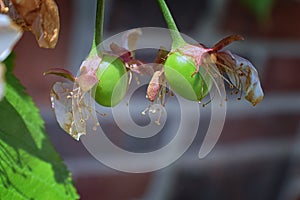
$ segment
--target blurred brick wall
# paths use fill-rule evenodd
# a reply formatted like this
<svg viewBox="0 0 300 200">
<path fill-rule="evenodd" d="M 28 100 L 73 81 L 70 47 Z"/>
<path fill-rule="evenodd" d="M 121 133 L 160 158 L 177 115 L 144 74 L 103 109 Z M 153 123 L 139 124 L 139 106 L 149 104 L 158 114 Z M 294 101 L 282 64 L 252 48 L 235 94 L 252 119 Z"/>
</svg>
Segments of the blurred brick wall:
<svg viewBox="0 0 300 200">
<path fill-rule="evenodd" d="M 241 146 L 237 151 L 243 152 L 243 144 L 250 145 L 250 149 L 255 148 L 257 143 L 276 149 L 281 148 L 287 143 L 292 146 L 299 133 L 300 89 L 300 79 L 298 78 L 300 70 L 300 2 L 295 0 L 277 0 L 270 19 L 264 22 L 260 22 L 247 7 L 241 4 L 239 0 L 188 0 L 184 2 L 177 0 L 167 0 L 182 32 L 205 44 L 209 45 L 230 34 L 242 34 L 247 40 L 230 46 L 237 53 L 250 59 L 257 68 L 260 73 L 266 98 L 261 104 L 254 108 L 249 104 L 233 99 L 229 101 L 227 120 L 218 145 L 225 149 L 237 146 Z M 293 170 L 291 177 L 295 177 L 300 173 L 292 168 L 300 165 L 286 166 L 290 163 L 288 153 L 282 154 L 275 158 L 264 161 L 259 159 L 260 153 L 249 159 L 246 164 L 228 165 L 221 162 L 216 166 L 208 169 L 207 175 L 201 174 L 201 170 L 196 165 L 186 172 L 179 169 L 174 176 L 179 179 L 173 186 L 175 191 L 171 199 L 212 199 L 225 199 L 217 193 L 226 195 L 227 199 L 235 200 L 244 199 L 253 199 L 253 193 L 257 193 L 261 190 L 267 190 L 261 200 L 274 199 L 281 191 L 287 189 L 282 184 L 284 180 L 288 187 L 289 182 L 286 170 Z M 42 108 L 50 108 L 49 91 L 52 83 L 59 79 L 52 77 L 43 77 L 43 72 L 51 67 L 67 67 L 68 61 L 67 53 L 70 49 L 71 23 L 77 16 L 72 12 L 73 0 L 58 0 L 61 16 L 61 30 L 58 45 L 55 50 L 45 50 L 38 47 L 32 35 L 26 33 L 16 48 L 17 58 L 15 72 L 27 89 L 28 93 L 33 96 L 36 103 Z M 69 166 L 73 171 L 76 185 L 83 199 L 127 200 L 142 197 L 154 176 L 153 174 L 145 174 L 135 175 L 110 172 L 91 175 L 87 176 L 75 170 L 76 166 Z M 128 0 L 109 1 L 110 8 L 106 18 L 107 28 L 106 35 L 131 28 L 142 26 L 159 26 L 166 27 L 157 5 L 152 1 Z M 51 120 L 46 121 L 48 131 L 56 147 L 66 161 L 84 158 L 93 159 L 86 151 L 82 145 L 74 141 L 58 128 L 53 115 Z M 208 196 L 209 192 L 217 195 Z M 276 143 L 268 146 L 271 141 Z M 280 147 L 280 141 L 284 144 Z M 258 157 L 259 163 L 254 157 Z M 259 183 L 259 187 L 253 187 Z M 300 187 L 295 189 L 300 191 Z M 236 187 L 233 191 L 232 186 Z"/>
<path fill-rule="evenodd" d="M 261 21 L 245 6 L 238 0 L 230 0 L 217 29 L 225 33 L 238 33 L 243 35 L 250 44 L 246 51 L 250 54 L 254 64 L 264 64 L 264 66 L 257 66 L 259 70 L 266 99 L 271 102 L 280 101 L 281 109 L 274 107 L 274 113 L 269 116 L 265 116 L 259 109 L 269 105 L 264 102 L 258 106 L 257 113 L 244 119 L 239 119 L 232 121 L 229 119 L 222 136 L 226 141 L 230 141 L 232 133 L 242 132 L 242 136 L 235 136 L 249 140 L 251 136 L 256 139 L 278 139 L 282 138 L 287 139 L 293 139 L 297 133 L 299 126 L 300 112 L 293 112 L 293 107 L 289 104 L 294 103 L 294 109 L 298 110 L 298 104 L 299 98 L 297 98 L 300 93 L 300 81 L 299 77 L 300 69 L 300 28 L 299 24 L 300 14 L 300 2 L 291 0 L 283 1 L 277 0 L 273 9 L 270 18 L 265 21 Z M 259 55 L 260 51 L 255 48 L 258 46 L 265 51 L 263 56 Z M 263 61 L 261 62 L 255 59 L 255 54 Z M 283 110 L 286 106 L 286 111 Z"/>
</svg>

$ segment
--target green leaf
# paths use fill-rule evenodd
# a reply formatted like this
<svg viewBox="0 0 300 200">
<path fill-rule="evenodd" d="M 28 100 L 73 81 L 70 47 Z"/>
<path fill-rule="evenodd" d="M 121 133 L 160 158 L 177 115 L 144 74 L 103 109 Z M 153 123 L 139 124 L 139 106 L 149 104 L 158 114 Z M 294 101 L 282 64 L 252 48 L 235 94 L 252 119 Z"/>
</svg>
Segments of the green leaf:
<svg viewBox="0 0 300 200">
<path fill-rule="evenodd" d="M 5 97 L 0 103 L 0 199 L 6 200 L 31 199 L 55 200 L 66 199 L 79 199 L 74 187 L 69 173 L 58 154 L 55 150 L 45 132 L 44 123 L 40 116 L 39 112 L 32 100 L 25 92 L 24 88 L 15 77 L 12 72 L 12 67 L 13 59 L 11 55 L 5 62 L 7 67 L 6 80 L 6 92 Z"/>
</svg>

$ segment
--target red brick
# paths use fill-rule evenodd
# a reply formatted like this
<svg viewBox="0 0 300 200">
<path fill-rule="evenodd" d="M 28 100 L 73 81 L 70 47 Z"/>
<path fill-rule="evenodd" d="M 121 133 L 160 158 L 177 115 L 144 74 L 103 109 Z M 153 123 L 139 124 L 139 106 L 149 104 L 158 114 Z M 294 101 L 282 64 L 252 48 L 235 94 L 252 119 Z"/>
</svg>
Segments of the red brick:
<svg viewBox="0 0 300 200">
<path fill-rule="evenodd" d="M 121 200 L 119 199 L 125 200 L 138 199 L 142 197 L 145 192 L 150 181 L 152 177 L 150 173 L 144 174 L 131 174 L 120 173 L 113 175 L 104 175 L 100 176 L 100 175 L 80 177 L 75 180 L 75 185 L 82 200 L 97 200 L 101 199 L 108 200 Z"/>
<path fill-rule="evenodd" d="M 251 140 L 261 140 L 284 139 L 292 139 L 296 135 L 298 128 L 300 116 L 299 115 L 281 114 L 276 115 L 264 116 L 257 116 L 241 118 L 228 119 L 225 123 L 225 125 L 219 141 L 219 143 L 232 143 L 247 142 Z"/>
<path fill-rule="evenodd" d="M 243 35 L 248 36 L 263 38 L 275 38 L 296 39 L 300 39 L 300 27 L 298 22 L 300 18 L 300 3 L 297 1 L 288 0 L 284 1 L 276 1 L 275 5 L 272 11 L 271 17 L 268 21 L 264 22 L 258 20 L 254 14 L 244 5 L 242 5 L 240 0 L 231 0 L 224 16 L 221 24 L 223 29 L 227 32 L 238 33 Z"/>
<path fill-rule="evenodd" d="M 300 62 L 300 58 L 275 57 L 271 57 L 273 58 L 270 58 L 264 71 L 263 86 L 266 92 L 290 92 L 299 91 L 300 89 L 300 80 L 298 76 L 299 74 L 300 76 L 300 68 L 299 66 Z"/>
<path fill-rule="evenodd" d="M 130 1 L 119 0 L 115 0 L 112 5 L 109 15 L 108 19 L 107 30 L 114 32 L 123 31 L 129 28 L 138 27 L 166 27 L 166 24 L 160 11 L 158 6 L 155 2 L 151 1 L 130 0 Z M 197 25 L 197 21 L 206 18 L 206 13 L 209 4 L 209 0 L 194 1 L 190 1 L 190 3 L 184 3 L 179 0 L 174 0 L 170 2 L 167 2 L 170 9 L 175 18 L 175 20 L 179 29 L 180 30 L 185 33 L 193 30 Z"/>
</svg>

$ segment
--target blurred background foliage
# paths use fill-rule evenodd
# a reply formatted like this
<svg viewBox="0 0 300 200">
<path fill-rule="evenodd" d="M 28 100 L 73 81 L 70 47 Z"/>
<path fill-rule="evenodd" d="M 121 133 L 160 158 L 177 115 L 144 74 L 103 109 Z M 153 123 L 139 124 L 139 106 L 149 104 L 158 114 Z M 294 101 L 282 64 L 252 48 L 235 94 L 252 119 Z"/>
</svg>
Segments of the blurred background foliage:
<svg viewBox="0 0 300 200">
<path fill-rule="evenodd" d="M 276 2 L 276 0 L 241 0 L 242 4 L 243 4 L 248 7 L 248 10 L 249 8 L 261 23 L 262 23 L 270 19 L 272 14 L 272 10 Z"/>
</svg>

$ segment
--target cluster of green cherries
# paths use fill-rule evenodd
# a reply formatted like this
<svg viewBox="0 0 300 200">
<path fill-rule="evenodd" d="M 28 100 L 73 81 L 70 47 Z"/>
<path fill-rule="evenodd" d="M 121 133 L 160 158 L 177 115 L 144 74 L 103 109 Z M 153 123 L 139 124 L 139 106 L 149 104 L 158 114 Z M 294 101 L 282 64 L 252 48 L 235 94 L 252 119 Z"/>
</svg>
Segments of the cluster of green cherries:
<svg viewBox="0 0 300 200">
<path fill-rule="evenodd" d="M 200 44 L 191 45 L 183 41 L 169 52 L 159 53 L 157 59 L 161 62 L 145 66 L 153 68 L 153 74 L 147 90 L 147 98 L 151 101 L 157 100 L 162 93 L 162 87 L 167 87 L 179 95 L 188 100 L 201 102 L 201 100 L 207 96 L 211 90 L 213 83 L 218 87 L 216 79 L 220 78 L 228 83 L 231 88 L 236 88 L 241 94 L 245 92 L 245 98 L 254 106 L 261 102 L 264 96 L 257 71 L 249 61 L 228 51 L 220 51 L 227 45 L 235 41 L 244 39 L 238 35 L 233 35 L 225 38 L 220 41 L 211 48 L 208 48 Z M 122 56 L 103 55 L 96 74 L 98 81 L 96 88 L 95 101 L 101 105 L 111 107 L 119 103 L 125 97 L 129 82 L 127 72 L 131 67 Z M 163 67 L 155 69 L 156 64 Z M 130 56 L 128 60 L 132 59 L 136 60 Z M 137 70 L 140 67 L 142 66 L 136 66 Z M 142 62 L 137 63 L 142 65 Z M 132 53 L 127 51 L 128 54 Z M 227 78 L 223 75 L 226 74 Z"/>
<path fill-rule="evenodd" d="M 158 96 L 159 90 L 162 85 L 161 79 L 165 79 L 169 87 L 178 94 L 189 100 L 196 101 L 201 101 L 209 92 L 212 86 L 213 81 L 204 68 L 200 66 L 196 66 L 200 64 L 193 61 L 201 55 L 186 55 L 179 50 L 189 45 L 193 48 L 199 48 L 188 44 L 183 40 L 178 30 L 169 10 L 164 0 L 157 0 L 170 30 L 173 41 L 172 50 L 166 54 L 161 58 L 157 59 L 164 61 L 158 64 L 164 65 L 159 77 L 155 77 L 155 71 L 151 81 L 156 80 L 154 84 L 157 87 L 151 88 L 153 84 L 149 84 L 147 97 L 150 101 L 154 101 L 157 96 Z M 125 74 L 130 67 L 128 69 L 128 64 L 122 60 L 122 56 L 103 55 L 101 62 L 96 75 L 99 81 L 96 87 L 95 100 L 101 105 L 111 107 L 119 103 L 124 97 L 128 88 L 128 78 Z M 114 92 L 119 95 L 113 95 Z M 159 53 L 158 56 L 162 56 Z"/>
<path fill-rule="evenodd" d="M 164 60 L 163 69 L 166 80 L 170 88 L 178 94 L 189 100 L 196 101 L 201 101 L 210 91 L 212 84 L 211 78 L 207 75 L 203 76 L 205 73 L 201 66 L 199 71 L 193 75 L 197 67 L 192 58 L 177 52 L 169 52 Z M 119 57 L 108 55 L 103 55 L 102 59 L 97 71 L 96 75 L 99 81 L 96 86 L 95 95 L 95 99 L 98 104 L 108 107 L 116 106 L 124 97 L 127 91 L 129 82 L 127 73 L 128 67 L 126 63 Z M 147 95 L 149 100 L 153 101 L 155 98 L 151 98 Z M 192 90 L 192 91 L 187 89 L 187 83 Z M 158 81 L 158 87 L 162 87 Z M 182 82 L 181 79 L 185 79 Z M 184 81 L 186 84 L 182 84 Z"/>
<path fill-rule="evenodd" d="M 170 94 L 169 89 L 187 100 L 199 102 L 208 95 L 214 84 L 217 92 L 221 95 L 219 86 L 220 82 L 226 81 L 231 88 L 235 88 L 241 93 L 245 93 L 245 99 L 249 101 L 254 106 L 262 101 L 264 94 L 260 83 L 259 76 L 255 68 L 250 61 L 228 51 L 223 51 L 223 48 L 235 41 L 243 40 L 243 36 L 233 35 L 224 38 L 210 48 L 200 44 L 190 44 L 185 41 L 179 32 L 168 8 L 164 0 L 157 0 L 167 24 L 172 38 L 172 46 L 170 52 L 160 49 L 153 64 L 145 64 L 134 57 L 134 48 L 129 46 L 130 38 L 136 38 L 128 36 L 128 45 L 119 46 L 113 42 L 110 46 L 111 50 L 104 52 L 99 52 L 96 47 L 102 40 L 97 41 L 98 30 L 96 21 L 95 45 L 92 50 L 89 56 L 83 63 L 80 69 L 80 73 L 78 77 L 74 77 L 71 73 L 63 69 L 52 69 L 44 74 L 54 74 L 62 76 L 72 81 L 74 85 L 57 82 L 53 86 L 50 94 L 53 107 L 58 121 L 61 127 L 73 137 L 78 140 L 81 135 L 85 135 L 87 131 L 87 120 L 91 118 L 94 122 L 94 130 L 99 125 L 93 112 L 89 96 L 93 90 L 93 97 L 98 104 L 108 107 L 112 107 L 120 103 L 125 96 L 129 87 L 132 73 L 143 74 L 147 74 L 152 76 L 151 80 L 148 85 L 146 97 L 152 102 L 159 103 L 164 106 L 166 94 Z"/>
</svg>

